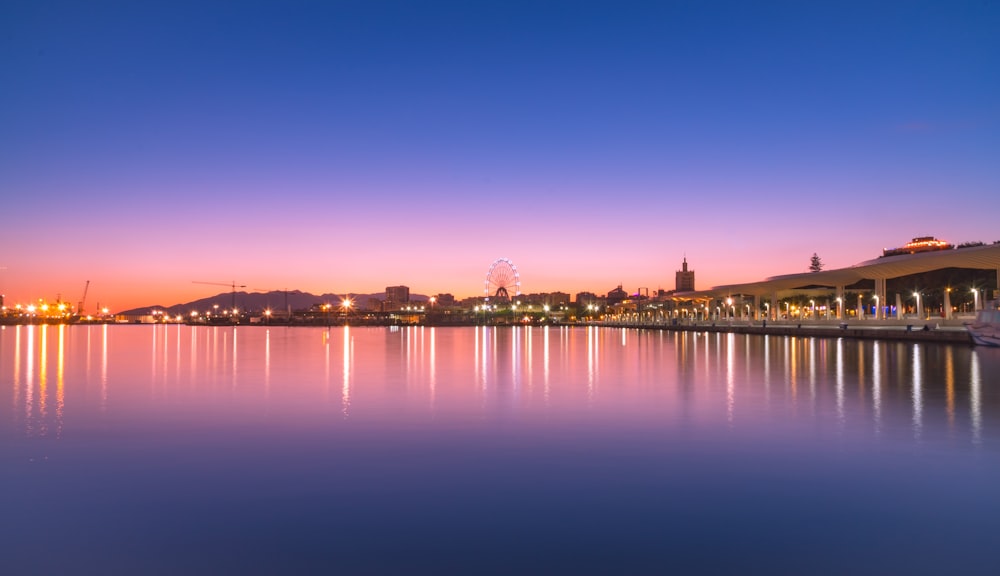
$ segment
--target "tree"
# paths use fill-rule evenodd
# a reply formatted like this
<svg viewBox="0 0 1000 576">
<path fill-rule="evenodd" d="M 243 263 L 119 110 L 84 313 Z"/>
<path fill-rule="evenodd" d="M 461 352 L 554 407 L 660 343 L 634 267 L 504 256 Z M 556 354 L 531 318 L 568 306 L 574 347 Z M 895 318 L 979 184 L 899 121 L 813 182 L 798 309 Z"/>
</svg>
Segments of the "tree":
<svg viewBox="0 0 1000 576">
<path fill-rule="evenodd" d="M 815 252 L 811 258 L 811 262 L 809 268 L 810 272 L 820 272 L 823 268 L 823 263 L 820 257 Z"/>
</svg>

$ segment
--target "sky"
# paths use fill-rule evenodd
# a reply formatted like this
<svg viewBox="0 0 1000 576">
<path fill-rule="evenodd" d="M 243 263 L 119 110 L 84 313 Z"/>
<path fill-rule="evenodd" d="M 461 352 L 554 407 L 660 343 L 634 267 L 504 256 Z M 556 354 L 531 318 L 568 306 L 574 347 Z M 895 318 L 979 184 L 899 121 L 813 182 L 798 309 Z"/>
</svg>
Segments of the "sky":
<svg viewBox="0 0 1000 576">
<path fill-rule="evenodd" d="M 371 293 L 400 283 L 421 294 L 481 295 L 489 264 L 503 256 L 516 264 L 524 292 L 674 289 L 674 274 L 686 257 L 699 289 L 806 271 L 815 252 L 828 269 L 857 264 L 920 235 L 956 242 L 1000 241 L 1000 3 L 990 0 L 945 2 L 425 1 L 132 2 L 13 0 L 0 3 L 0 288 L 8 305 L 45 298 L 78 302 L 89 279 L 88 302 L 116 309 L 187 302 L 229 289 L 196 282 L 238 283 L 252 289 L 298 289 L 318 293 Z"/>
</svg>

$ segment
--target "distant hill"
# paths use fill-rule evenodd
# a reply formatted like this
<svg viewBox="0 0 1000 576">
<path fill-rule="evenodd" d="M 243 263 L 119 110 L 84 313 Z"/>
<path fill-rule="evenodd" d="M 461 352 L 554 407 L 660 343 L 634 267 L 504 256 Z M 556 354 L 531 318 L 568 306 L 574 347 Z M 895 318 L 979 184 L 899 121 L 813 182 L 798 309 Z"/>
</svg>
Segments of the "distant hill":
<svg viewBox="0 0 1000 576">
<path fill-rule="evenodd" d="M 325 294 L 317 295 L 297 290 L 289 291 L 249 292 L 242 291 L 234 292 L 225 292 L 209 297 L 185 303 L 168 306 L 156 305 L 146 306 L 120 312 L 118 314 L 142 315 L 149 314 L 154 310 L 162 311 L 172 315 L 187 315 L 192 311 L 207 312 L 217 306 L 221 309 L 229 309 L 234 306 L 243 312 L 260 312 L 269 308 L 276 311 L 283 311 L 290 308 L 292 311 L 308 309 L 313 306 L 327 303 L 337 305 L 343 300 L 345 294 Z M 385 300 L 385 293 L 359 294 L 347 294 L 359 309 L 365 309 L 370 298 Z M 419 302 L 428 300 L 427 296 L 412 293 L 409 300 Z"/>
</svg>

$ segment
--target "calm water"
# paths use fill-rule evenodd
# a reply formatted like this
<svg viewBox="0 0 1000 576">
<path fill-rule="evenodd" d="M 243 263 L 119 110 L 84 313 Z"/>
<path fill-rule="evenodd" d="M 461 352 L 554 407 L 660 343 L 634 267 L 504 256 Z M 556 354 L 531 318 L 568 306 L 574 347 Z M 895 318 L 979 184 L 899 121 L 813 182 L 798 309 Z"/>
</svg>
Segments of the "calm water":
<svg viewBox="0 0 1000 576">
<path fill-rule="evenodd" d="M 790 574 L 995 573 L 1000 554 L 1000 351 L 953 346 L 583 328 L 304 328 L 141 326 L 0 327 L 0 572 L 7 574 L 591 574 L 785 573 Z"/>
</svg>

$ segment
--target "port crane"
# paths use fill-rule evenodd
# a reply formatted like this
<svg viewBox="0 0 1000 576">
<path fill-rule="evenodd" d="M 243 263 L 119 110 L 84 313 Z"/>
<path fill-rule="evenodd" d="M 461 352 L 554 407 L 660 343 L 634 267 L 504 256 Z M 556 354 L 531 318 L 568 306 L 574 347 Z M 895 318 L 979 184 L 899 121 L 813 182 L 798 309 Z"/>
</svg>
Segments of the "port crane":
<svg viewBox="0 0 1000 576">
<path fill-rule="evenodd" d="M 77 315 L 82 317 L 84 310 L 85 302 L 89 288 L 90 280 L 86 280 L 85 288 L 83 294 L 78 304 Z"/>
<path fill-rule="evenodd" d="M 235 280 L 228 283 L 212 282 L 196 281 L 192 281 L 193 283 L 200 284 L 223 286 L 227 286 L 231 287 L 232 301 L 231 305 L 231 309 L 235 309 L 236 307 L 235 301 L 236 291 L 237 288 L 246 288 L 246 285 L 238 285 Z"/>
</svg>

